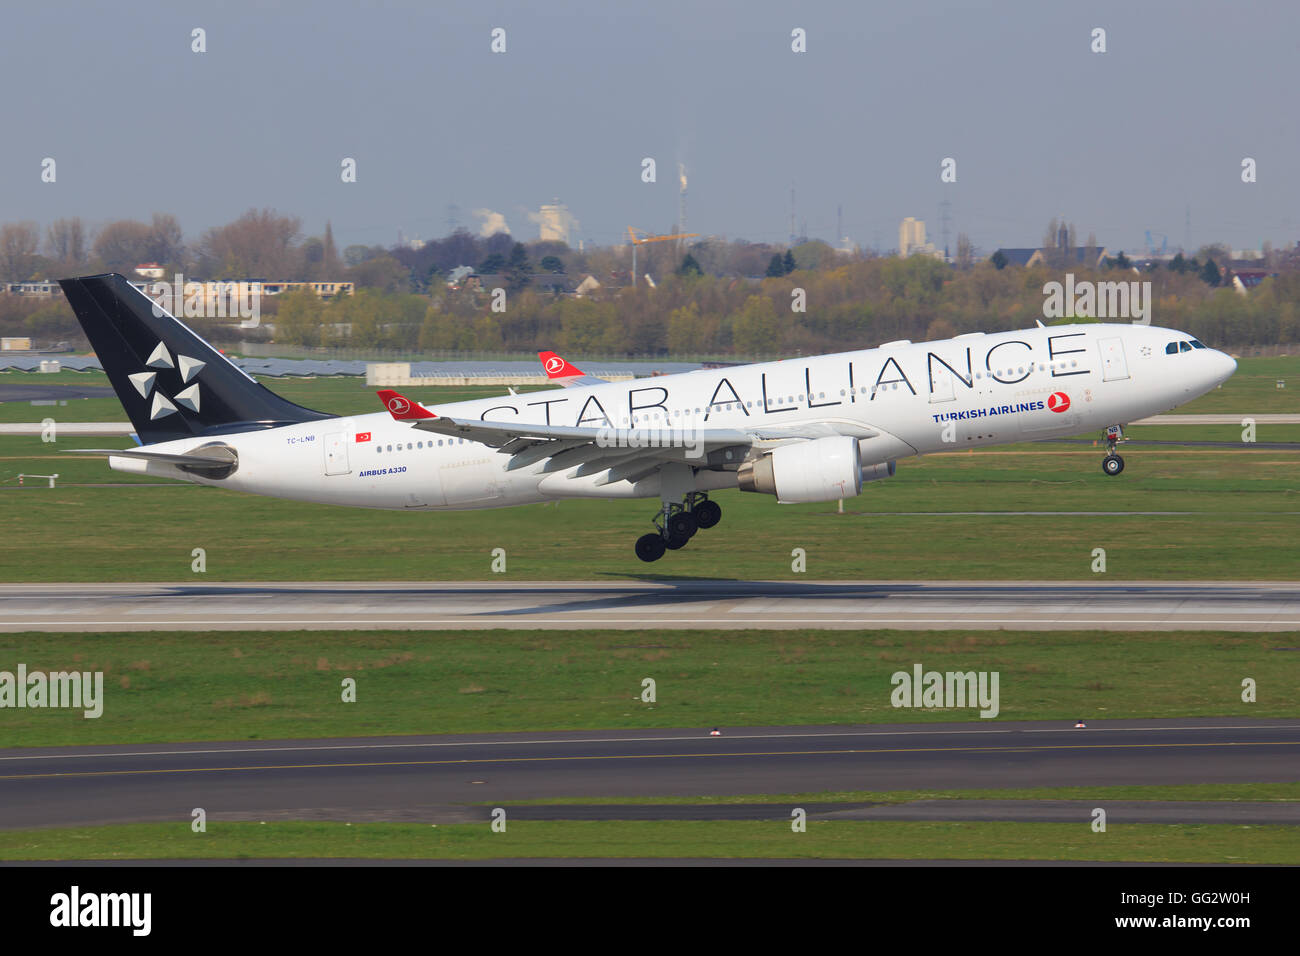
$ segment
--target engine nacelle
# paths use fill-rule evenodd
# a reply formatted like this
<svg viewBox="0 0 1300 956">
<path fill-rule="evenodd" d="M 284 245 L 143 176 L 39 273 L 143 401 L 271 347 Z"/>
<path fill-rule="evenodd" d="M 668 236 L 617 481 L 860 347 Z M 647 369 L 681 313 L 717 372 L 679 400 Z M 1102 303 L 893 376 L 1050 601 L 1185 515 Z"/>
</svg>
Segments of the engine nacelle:
<svg viewBox="0 0 1300 956">
<path fill-rule="evenodd" d="M 896 472 L 896 461 L 891 461 L 893 460 L 872 465 L 862 465 L 862 482 L 868 482 L 894 476 Z"/>
<path fill-rule="evenodd" d="M 821 502 L 853 497 L 860 493 L 863 475 L 857 438 L 837 436 L 779 446 L 762 458 L 742 464 L 737 474 L 740 490 L 775 495 L 781 503 Z"/>
</svg>

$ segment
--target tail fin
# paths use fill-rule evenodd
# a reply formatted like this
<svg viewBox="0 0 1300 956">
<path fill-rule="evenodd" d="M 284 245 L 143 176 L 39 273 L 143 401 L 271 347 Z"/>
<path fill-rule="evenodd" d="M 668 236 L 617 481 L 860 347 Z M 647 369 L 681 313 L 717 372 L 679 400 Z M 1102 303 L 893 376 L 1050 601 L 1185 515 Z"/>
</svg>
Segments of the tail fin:
<svg viewBox="0 0 1300 956">
<path fill-rule="evenodd" d="M 335 417 L 290 403 L 264 387 L 117 273 L 60 280 L 60 284 L 141 441 L 146 444 L 229 431 L 268 427 Z"/>
<path fill-rule="evenodd" d="M 436 414 L 430 412 L 418 403 L 408 399 L 391 389 L 384 389 L 377 392 L 391 416 L 398 421 L 408 421 L 438 418 Z"/>
</svg>

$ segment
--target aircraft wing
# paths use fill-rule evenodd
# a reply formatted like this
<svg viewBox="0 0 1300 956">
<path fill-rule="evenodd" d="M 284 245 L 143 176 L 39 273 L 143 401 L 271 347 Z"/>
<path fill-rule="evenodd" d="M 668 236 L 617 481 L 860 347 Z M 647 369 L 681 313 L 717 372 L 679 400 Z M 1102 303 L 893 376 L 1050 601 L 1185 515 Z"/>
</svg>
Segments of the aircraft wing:
<svg viewBox="0 0 1300 956">
<path fill-rule="evenodd" d="M 580 478 L 608 471 L 596 484 L 622 480 L 637 481 L 669 462 L 685 462 L 701 468 L 720 468 L 728 464 L 738 464 L 747 458 L 751 449 L 842 434 L 860 438 L 873 437 L 877 432 L 858 427 L 846 431 L 824 423 L 778 427 L 676 429 L 567 426 L 454 418 L 437 415 L 388 389 L 379 393 L 393 417 L 420 430 L 479 442 L 511 456 L 505 470 L 511 471 L 545 461 L 544 473 L 577 468 L 570 478 Z"/>
</svg>

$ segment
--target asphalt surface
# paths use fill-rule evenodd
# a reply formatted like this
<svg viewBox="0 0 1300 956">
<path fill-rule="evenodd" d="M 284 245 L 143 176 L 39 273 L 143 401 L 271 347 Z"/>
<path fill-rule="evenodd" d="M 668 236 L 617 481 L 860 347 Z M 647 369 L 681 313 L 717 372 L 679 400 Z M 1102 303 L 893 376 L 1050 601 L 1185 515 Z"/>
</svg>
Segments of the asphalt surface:
<svg viewBox="0 0 1300 956">
<path fill-rule="evenodd" d="M 516 807 L 506 812 L 522 818 L 615 818 L 633 811 L 654 819 L 698 819 L 699 808 L 686 805 L 637 810 L 574 805 L 595 798 L 801 793 L 856 790 L 945 789 L 1268 782 L 1295 781 L 1300 763 L 1300 721 L 1222 719 L 1100 722 L 1078 730 L 1069 722 L 974 722 L 919 725 L 749 728 L 721 730 L 604 731 L 65 748 L 0 751 L 0 828 L 190 820 L 193 808 L 203 807 L 210 820 L 324 820 L 450 823 L 482 821 L 493 806 L 511 807 L 512 801 L 564 798 L 566 807 Z M 924 819 L 1089 819 L 1093 803 L 982 801 L 968 805 L 924 801 L 902 807 L 834 804 L 821 808 L 830 818 Z M 1297 822 L 1285 807 L 1170 802 L 1113 804 L 1117 819 L 1136 821 L 1140 810 L 1154 821 Z M 789 818 L 790 805 L 745 810 Z"/>
<path fill-rule="evenodd" d="M 1065 583 L 1053 582 L 895 582 L 642 580 L 627 582 L 323 582 L 80 584 L 0 584 L 0 632 L 31 631 L 217 630 L 530 629 L 790 629 L 1014 629 L 1300 631 L 1300 582 Z"/>
</svg>

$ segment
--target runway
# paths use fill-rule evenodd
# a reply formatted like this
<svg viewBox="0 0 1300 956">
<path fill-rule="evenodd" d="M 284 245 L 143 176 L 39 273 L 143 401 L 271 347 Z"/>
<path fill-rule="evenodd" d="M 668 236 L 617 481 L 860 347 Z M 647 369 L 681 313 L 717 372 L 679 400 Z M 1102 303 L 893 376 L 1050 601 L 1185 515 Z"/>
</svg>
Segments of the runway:
<svg viewBox="0 0 1300 956">
<path fill-rule="evenodd" d="M 1296 779 L 1300 755 L 1300 720 L 1219 719 L 1101 721 L 1079 730 L 1067 722 L 966 723 L 726 729 L 718 737 L 705 730 L 601 731 L 40 749 L 0 751 L 0 826 L 10 828 L 173 820 L 188 824 L 193 808 L 204 807 L 209 820 L 319 820 L 465 823 L 485 820 L 493 806 L 511 807 L 513 801 L 566 798 L 567 807 L 514 807 L 506 812 L 517 819 L 700 819 L 699 807 L 680 805 L 625 809 L 581 804 L 593 798 L 803 793 L 830 791 L 1282 782 Z M 1087 819 L 1096 801 L 929 801 L 900 805 L 809 805 L 809 815 L 855 819 Z M 1113 819 L 1131 821 L 1299 822 L 1292 806 L 1116 801 Z M 720 818 L 789 818 L 790 804 L 755 808 L 721 807 Z"/>
<path fill-rule="evenodd" d="M 598 582 L 300 582 L 96 584 L 0 584 L 0 631 L 302 630 L 589 629 L 936 629 L 1300 631 L 1300 582 L 1103 582 L 731 581 L 647 580 Z"/>
</svg>

